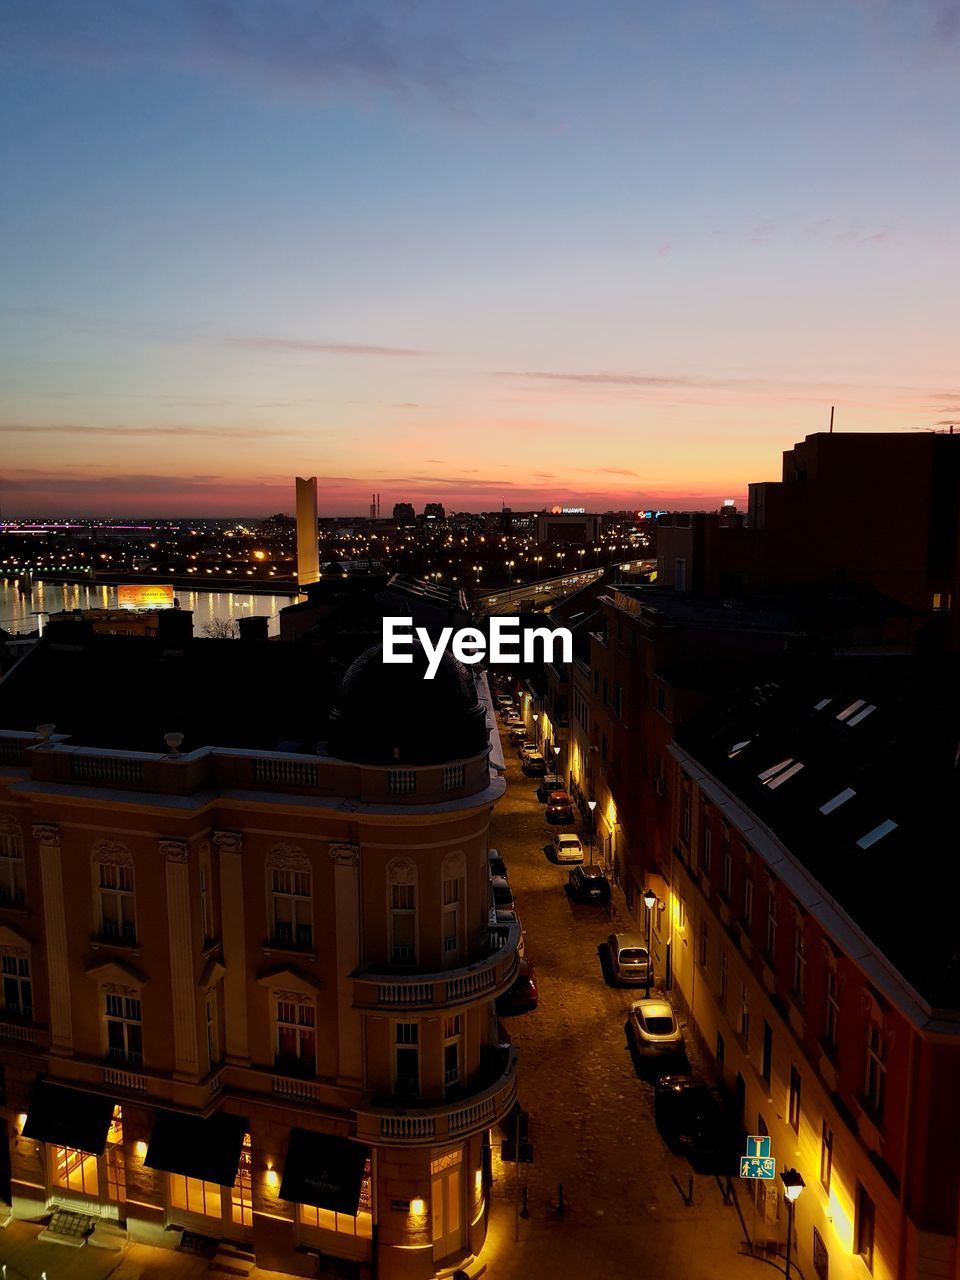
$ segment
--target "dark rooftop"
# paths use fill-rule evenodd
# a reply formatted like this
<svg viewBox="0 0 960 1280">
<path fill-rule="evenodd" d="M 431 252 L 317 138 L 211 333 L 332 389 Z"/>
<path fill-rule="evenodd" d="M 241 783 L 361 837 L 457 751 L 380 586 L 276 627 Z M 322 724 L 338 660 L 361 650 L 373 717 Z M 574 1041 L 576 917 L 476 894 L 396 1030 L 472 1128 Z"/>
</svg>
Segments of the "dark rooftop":
<svg viewBox="0 0 960 1280">
<path fill-rule="evenodd" d="M 678 743 L 767 825 L 913 987 L 932 1007 L 960 1009 L 960 863 L 956 856 L 956 833 L 960 809 L 960 687 L 956 671 L 929 661 L 881 658 L 816 662 L 785 658 L 776 674 L 732 692 L 724 706 L 678 733 Z M 922 882 L 917 880 L 916 863 L 923 859 Z"/>
</svg>

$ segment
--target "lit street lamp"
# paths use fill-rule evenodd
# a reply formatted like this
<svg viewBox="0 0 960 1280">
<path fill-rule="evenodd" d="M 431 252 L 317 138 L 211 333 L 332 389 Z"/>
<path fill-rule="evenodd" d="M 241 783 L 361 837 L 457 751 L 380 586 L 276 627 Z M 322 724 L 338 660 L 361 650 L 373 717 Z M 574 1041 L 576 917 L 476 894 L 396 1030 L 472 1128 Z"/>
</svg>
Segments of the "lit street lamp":
<svg viewBox="0 0 960 1280">
<path fill-rule="evenodd" d="M 647 911 L 647 944 L 648 960 L 646 990 L 646 995 L 649 999 L 652 983 L 652 913 L 658 902 L 658 896 L 652 889 L 648 888 L 643 892 L 643 901 Z"/>
<path fill-rule="evenodd" d="M 595 799 L 589 799 L 587 804 L 590 815 L 590 865 L 593 865 L 594 851 L 594 813 L 597 803 Z"/>
<path fill-rule="evenodd" d="M 792 1243 L 795 1204 L 805 1186 L 803 1176 L 794 1168 L 783 1170 L 780 1176 L 787 1202 L 787 1235 L 785 1265 L 785 1274 L 786 1280 L 790 1277 Z"/>
</svg>

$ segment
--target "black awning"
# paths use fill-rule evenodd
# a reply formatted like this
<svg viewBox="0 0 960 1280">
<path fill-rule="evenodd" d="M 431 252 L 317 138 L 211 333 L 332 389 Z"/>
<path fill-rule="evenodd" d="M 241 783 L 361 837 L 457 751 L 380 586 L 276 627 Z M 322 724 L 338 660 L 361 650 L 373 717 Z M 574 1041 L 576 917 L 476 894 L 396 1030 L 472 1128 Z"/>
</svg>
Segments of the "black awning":
<svg viewBox="0 0 960 1280">
<path fill-rule="evenodd" d="M 115 1103 L 101 1094 L 92 1094 L 43 1080 L 36 1083 L 23 1129 L 24 1136 L 42 1142 L 65 1147 L 96 1155 L 103 1154 Z"/>
<path fill-rule="evenodd" d="M 159 1111 L 156 1117 L 144 1163 L 152 1168 L 226 1186 L 232 1186 L 236 1179 L 244 1137 L 248 1127 L 247 1118 L 219 1112 L 206 1119 L 176 1112 Z"/>
<path fill-rule="evenodd" d="M 352 1215 L 357 1213 L 364 1171 L 369 1152 L 366 1147 L 341 1137 L 294 1128 L 291 1132 L 279 1194 L 281 1199 Z"/>
</svg>

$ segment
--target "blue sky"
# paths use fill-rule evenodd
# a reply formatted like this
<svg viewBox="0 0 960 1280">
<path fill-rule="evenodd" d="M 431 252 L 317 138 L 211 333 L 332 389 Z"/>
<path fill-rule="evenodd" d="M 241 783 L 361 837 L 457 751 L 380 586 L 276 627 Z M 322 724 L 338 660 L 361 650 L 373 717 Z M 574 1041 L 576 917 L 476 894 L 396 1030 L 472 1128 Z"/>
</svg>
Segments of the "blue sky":
<svg viewBox="0 0 960 1280">
<path fill-rule="evenodd" d="M 575 500 L 590 505 L 710 505 L 778 472 L 780 450 L 825 424 L 833 402 L 844 430 L 926 429 L 960 416 L 956 315 L 960 4 L 858 0 L 709 4 L 461 3 L 180 0 L 7 1 L 0 20 L 0 160 L 3 164 L 0 451 L 5 512 L 265 512 L 291 506 L 289 476 L 318 472 L 325 510 L 362 510 L 374 488 L 387 499 L 476 507 Z"/>
</svg>

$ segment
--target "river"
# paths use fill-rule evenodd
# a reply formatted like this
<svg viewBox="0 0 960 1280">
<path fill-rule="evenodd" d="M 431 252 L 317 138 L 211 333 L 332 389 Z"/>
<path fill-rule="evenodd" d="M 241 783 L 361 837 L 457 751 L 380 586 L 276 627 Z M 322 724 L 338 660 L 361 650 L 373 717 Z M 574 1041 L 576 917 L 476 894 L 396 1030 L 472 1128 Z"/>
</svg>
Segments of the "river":
<svg viewBox="0 0 960 1280">
<path fill-rule="evenodd" d="M 0 628 L 16 634 L 36 630 L 38 623 L 37 614 L 47 615 L 64 609 L 117 608 L 117 590 L 115 586 L 53 582 L 35 578 L 31 594 L 21 595 L 15 580 L 0 580 Z M 255 594 L 240 592 L 200 592 L 175 588 L 175 595 L 183 609 L 193 611 L 195 635 L 203 635 L 204 625 L 216 621 L 234 621 L 244 616 L 268 615 L 270 619 L 269 631 L 272 636 L 279 633 L 279 610 L 296 600 L 296 596 Z"/>
</svg>

